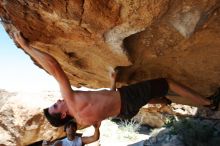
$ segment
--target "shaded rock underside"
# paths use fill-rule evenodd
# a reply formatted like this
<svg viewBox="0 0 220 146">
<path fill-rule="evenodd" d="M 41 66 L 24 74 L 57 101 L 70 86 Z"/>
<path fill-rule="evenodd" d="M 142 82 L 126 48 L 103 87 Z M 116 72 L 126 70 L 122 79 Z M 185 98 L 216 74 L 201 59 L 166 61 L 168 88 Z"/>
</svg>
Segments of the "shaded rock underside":
<svg viewBox="0 0 220 146">
<path fill-rule="evenodd" d="M 180 82 L 185 85 L 190 87 L 206 96 L 212 93 L 220 84 L 220 70 L 219 66 L 220 56 L 220 12 L 219 8 L 220 4 L 220 0 L 204 0 L 200 1 L 194 0 L 123 0 L 70 0 L 57 1 L 53 0 L 47 1 L 25 0 L 0 0 L 0 16 L 6 30 L 9 34 L 15 30 L 20 30 L 26 38 L 30 41 L 31 45 L 54 56 L 62 66 L 71 82 L 75 87 L 85 86 L 94 88 L 109 87 L 110 83 L 109 76 L 109 71 L 118 66 L 123 66 L 119 73 L 118 87 L 122 85 L 159 77 L 168 77 Z"/>
</svg>

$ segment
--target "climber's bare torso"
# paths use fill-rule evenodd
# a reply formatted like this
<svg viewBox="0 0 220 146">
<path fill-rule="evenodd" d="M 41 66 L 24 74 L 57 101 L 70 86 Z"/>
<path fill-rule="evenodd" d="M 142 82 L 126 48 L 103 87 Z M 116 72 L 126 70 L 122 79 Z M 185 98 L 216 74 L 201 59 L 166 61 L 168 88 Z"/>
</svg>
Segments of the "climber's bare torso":
<svg viewBox="0 0 220 146">
<path fill-rule="evenodd" d="M 77 122 L 78 123 L 84 125 L 91 125 L 103 120 L 107 118 L 108 117 L 116 116 L 120 113 L 121 103 L 120 95 L 118 91 L 112 91 L 104 90 L 102 91 L 73 91 L 72 97 L 72 101 L 69 101 L 69 103 L 66 103 L 69 111 L 69 114 L 75 118 Z"/>
</svg>

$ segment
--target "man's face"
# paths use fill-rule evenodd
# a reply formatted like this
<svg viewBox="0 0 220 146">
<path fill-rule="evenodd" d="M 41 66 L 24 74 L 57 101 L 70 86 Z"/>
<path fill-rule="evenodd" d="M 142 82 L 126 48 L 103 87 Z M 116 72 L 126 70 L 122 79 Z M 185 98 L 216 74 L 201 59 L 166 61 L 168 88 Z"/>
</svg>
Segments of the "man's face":
<svg viewBox="0 0 220 146">
<path fill-rule="evenodd" d="M 74 126 L 70 125 L 66 128 L 66 131 L 67 137 L 75 136 L 76 132 L 76 128 Z"/>
<path fill-rule="evenodd" d="M 65 104 L 64 100 L 57 100 L 57 102 L 53 104 L 53 105 L 49 107 L 49 113 L 51 114 L 62 113 L 62 112 L 64 108 Z"/>
</svg>

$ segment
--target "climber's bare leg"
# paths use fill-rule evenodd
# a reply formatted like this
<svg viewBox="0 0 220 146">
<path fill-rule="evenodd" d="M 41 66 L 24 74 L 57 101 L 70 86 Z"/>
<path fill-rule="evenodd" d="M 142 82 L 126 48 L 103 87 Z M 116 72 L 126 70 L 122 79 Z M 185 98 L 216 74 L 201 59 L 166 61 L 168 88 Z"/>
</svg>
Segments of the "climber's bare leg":
<svg viewBox="0 0 220 146">
<path fill-rule="evenodd" d="M 167 79 L 168 85 L 169 85 L 169 89 L 174 92 L 183 97 L 185 97 L 189 99 L 196 104 L 202 106 L 206 106 L 211 105 L 211 101 L 207 99 L 206 99 L 194 91 L 187 87 L 183 85 L 181 85 L 181 84 L 169 79 Z"/>
</svg>

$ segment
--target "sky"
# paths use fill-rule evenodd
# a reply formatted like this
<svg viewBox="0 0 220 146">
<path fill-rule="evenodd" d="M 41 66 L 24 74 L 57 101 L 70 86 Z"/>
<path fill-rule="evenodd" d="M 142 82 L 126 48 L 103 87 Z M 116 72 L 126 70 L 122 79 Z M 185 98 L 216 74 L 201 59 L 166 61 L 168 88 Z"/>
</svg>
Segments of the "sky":
<svg viewBox="0 0 220 146">
<path fill-rule="evenodd" d="M 59 90 L 59 88 L 58 84 L 54 78 L 48 74 L 46 72 L 35 65 L 28 55 L 25 54 L 22 49 L 17 48 L 13 41 L 5 31 L 4 28 L 0 22 L 0 89 L 5 89 L 11 91 L 18 91 L 22 90 L 26 91 L 39 91 L 46 90 L 55 91 Z"/>
</svg>

